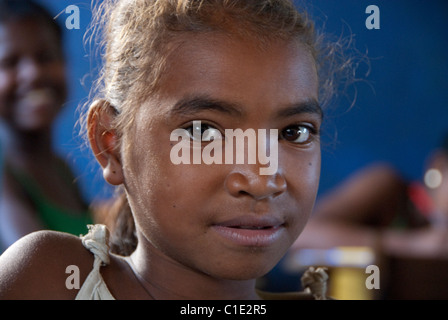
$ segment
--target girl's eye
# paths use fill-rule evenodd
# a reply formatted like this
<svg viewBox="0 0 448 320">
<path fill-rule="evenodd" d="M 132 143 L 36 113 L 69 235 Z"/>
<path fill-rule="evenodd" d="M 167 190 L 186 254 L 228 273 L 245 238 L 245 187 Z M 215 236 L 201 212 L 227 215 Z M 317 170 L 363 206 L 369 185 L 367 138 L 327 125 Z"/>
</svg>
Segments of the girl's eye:
<svg viewBox="0 0 448 320">
<path fill-rule="evenodd" d="M 221 132 L 216 128 L 206 123 L 202 123 L 199 121 L 194 121 L 192 125 L 185 129 L 188 133 L 191 140 L 199 141 L 204 142 L 209 142 L 213 140 L 221 139 L 222 137 Z"/>
<path fill-rule="evenodd" d="M 311 136 L 312 133 L 310 128 L 306 126 L 302 125 L 298 125 L 294 126 L 290 126 L 281 131 L 281 137 L 287 141 L 292 142 L 298 144 L 302 144 L 306 143 L 310 140 Z"/>
</svg>

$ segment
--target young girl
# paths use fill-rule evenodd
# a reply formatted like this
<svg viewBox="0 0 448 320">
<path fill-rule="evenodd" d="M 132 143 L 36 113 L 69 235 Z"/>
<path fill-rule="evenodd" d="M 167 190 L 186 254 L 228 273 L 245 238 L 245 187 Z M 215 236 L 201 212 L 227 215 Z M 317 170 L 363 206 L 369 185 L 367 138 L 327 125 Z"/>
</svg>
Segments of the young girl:
<svg viewBox="0 0 448 320">
<path fill-rule="evenodd" d="M 49 229 L 71 233 L 78 235 L 87 231 L 86 224 L 92 221 L 88 207 L 81 197 L 72 172 L 64 160 L 54 153 L 52 142 L 53 124 L 65 101 L 67 90 L 65 61 L 62 46 L 62 31 L 47 11 L 35 2 L 27 0 L 0 0 L 0 135 L 2 152 L 5 156 L 0 191 L 0 252 L 25 235 L 36 230 Z"/>
<path fill-rule="evenodd" d="M 93 299 L 257 299 L 278 297 L 255 290 L 255 280 L 274 267 L 302 231 L 313 208 L 318 186 L 320 170 L 320 149 L 319 134 L 323 113 L 319 104 L 318 49 L 312 24 L 287 0 L 234 1 L 230 0 L 124 0 L 105 2 L 101 16 L 107 23 L 105 65 L 98 97 L 90 106 L 87 118 L 88 138 L 107 183 L 123 187 L 135 224 L 135 232 L 138 242 L 133 254 L 126 257 L 108 253 L 107 232 L 103 225 L 91 226 L 90 233 L 80 239 L 63 233 L 38 232 L 21 239 L 0 257 L 0 298 Z M 274 174 L 262 175 L 259 170 L 266 164 L 233 161 L 209 164 L 174 164 L 171 156 L 173 148 L 186 139 L 172 141 L 172 134 L 180 129 L 191 142 L 191 150 L 205 150 L 213 141 L 221 139 L 224 145 L 228 140 L 225 135 L 227 129 L 276 132 L 277 169 Z M 66 271 L 69 266 L 80 272 L 80 290 L 69 283 Z M 311 295 L 296 293 L 281 298 L 312 298 Z"/>
</svg>

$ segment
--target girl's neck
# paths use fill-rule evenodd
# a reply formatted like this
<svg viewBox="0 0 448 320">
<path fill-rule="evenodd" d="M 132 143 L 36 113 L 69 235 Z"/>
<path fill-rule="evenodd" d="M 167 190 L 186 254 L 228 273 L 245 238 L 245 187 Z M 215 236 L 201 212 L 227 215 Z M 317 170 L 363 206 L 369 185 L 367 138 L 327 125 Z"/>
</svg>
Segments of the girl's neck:
<svg viewBox="0 0 448 320">
<path fill-rule="evenodd" d="M 133 254 L 127 259 L 141 285 L 145 290 L 149 298 L 159 300 L 182 299 L 242 300 L 246 299 L 250 300 L 259 299 L 255 290 L 255 279 L 242 281 L 217 279 L 205 274 L 184 266 L 160 253 L 148 243 L 143 244 L 140 240 L 137 248 Z"/>
</svg>

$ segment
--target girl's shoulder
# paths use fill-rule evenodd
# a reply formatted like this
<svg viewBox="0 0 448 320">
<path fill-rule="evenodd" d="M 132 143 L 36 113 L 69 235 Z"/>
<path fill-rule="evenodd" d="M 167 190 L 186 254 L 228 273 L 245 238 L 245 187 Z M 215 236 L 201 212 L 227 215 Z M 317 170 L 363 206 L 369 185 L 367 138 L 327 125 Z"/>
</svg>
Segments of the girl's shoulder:
<svg viewBox="0 0 448 320">
<path fill-rule="evenodd" d="M 52 231 L 37 231 L 23 237 L 6 250 L 0 257 L 0 300 L 5 299 L 74 299 L 80 287 L 92 269 L 94 258 L 92 254 L 84 248 L 80 238 L 69 234 Z"/>
</svg>

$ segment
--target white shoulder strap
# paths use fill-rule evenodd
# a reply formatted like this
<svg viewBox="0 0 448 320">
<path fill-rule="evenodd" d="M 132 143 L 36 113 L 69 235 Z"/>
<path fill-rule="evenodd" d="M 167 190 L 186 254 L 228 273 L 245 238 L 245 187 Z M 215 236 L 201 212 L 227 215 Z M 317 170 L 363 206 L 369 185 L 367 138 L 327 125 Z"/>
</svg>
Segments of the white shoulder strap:
<svg viewBox="0 0 448 320">
<path fill-rule="evenodd" d="M 81 237 L 83 245 L 94 254 L 94 260 L 93 269 L 88 276 L 76 297 L 76 300 L 114 300 L 114 298 L 107 287 L 100 273 L 100 266 L 109 264 L 110 262 L 108 242 L 108 232 L 106 226 L 99 224 L 94 225 L 88 225 L 89 231 L 87 235 Z"/>
</svg>

